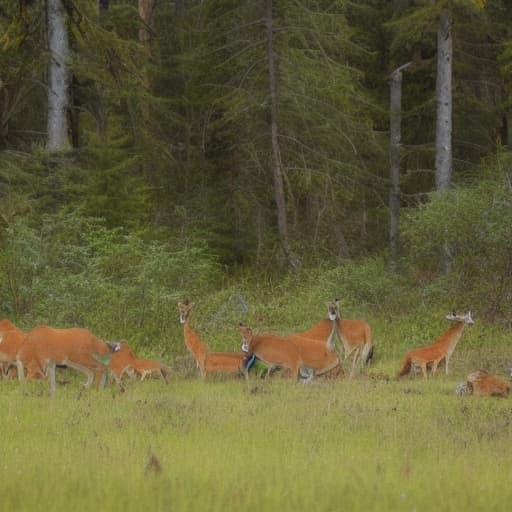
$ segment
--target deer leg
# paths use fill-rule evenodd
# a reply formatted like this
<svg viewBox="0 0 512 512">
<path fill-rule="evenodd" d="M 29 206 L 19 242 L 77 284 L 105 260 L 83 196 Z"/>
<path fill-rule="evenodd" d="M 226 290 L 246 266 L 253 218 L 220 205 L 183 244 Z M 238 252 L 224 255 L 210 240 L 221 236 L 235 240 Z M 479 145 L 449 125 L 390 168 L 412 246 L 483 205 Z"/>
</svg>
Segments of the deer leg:
<svg viewBox="0 0 512 512">
<path fill-rule="evenodd" d="M 23 364 L 18 358 L 16 361 L 16 364 L 18 372 L 18 380 L 21 381 L 25 380 L 25 376 Z"/>
<path fill-rule="evenodd" d="M 422 363 L 421 364 L 421 368 L 424 379 L 426 380 L 428 379 L 427 368 L 427 364 L 428 363 L 424 362 Z"/>
<path fill-rule="evenodd" d="M 351 370 L 350 374 L 350 378 L 352 378 L 354 376 L 359 353 L 359 348 L 357 348 L 354 350 L 354 354 L 353 356 Z"/>
<path fill-rule="evenodd" d="M 49 384 L 50 390 L 50 394 L 52 397 L 55 392 L 56 388 L 56 363 L 53 361 L 51 361 L 47 364 L 45 372 L 47 376 Z"/>
<path fill-rule="evenodd" d="M 70 367 L 85 374 L 87 377 L 87 379 L 84 385 L 85 388 L 89 388 L 92 384 L 95 376 L 94 371 L 87 367 L 77 363 L 71 362 L 68 361 L 66 365 Z"/>
</svg>

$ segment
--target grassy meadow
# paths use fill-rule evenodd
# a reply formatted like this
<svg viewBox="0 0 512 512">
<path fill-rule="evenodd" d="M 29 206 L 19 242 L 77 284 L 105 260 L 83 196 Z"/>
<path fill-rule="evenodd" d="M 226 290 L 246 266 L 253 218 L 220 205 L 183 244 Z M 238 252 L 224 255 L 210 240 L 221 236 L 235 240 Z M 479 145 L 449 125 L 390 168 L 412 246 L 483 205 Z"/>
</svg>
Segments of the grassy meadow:
<svg viewBox="0 0 512 512">
<path fill-rule="evenodd" d="M 322 511 L 349 510 L 379 511 L 508 510 L 512 499 L 512 400 L 455 396 L 454 389 L 468 371 L 483 365 L 497 374 L 504 374 L 503 363 L 512 361 L 512 354 L 505 336 L 493 340 L 494 352 L 480 342 L 487 332 L 481 324 L 466 330 L 452 360 L 453 371 L 446 377 L 443 371 L 428 383 L 417 377 L 395 378 L 402 347 L 392 340 L 386 321 L 375 321 L 376 345 L 375 361 L 368 376 L 348 380 L 295 384 L 283 379 L 262 380 L 212 377 L 201 382 L 187 356 L 168 386 L 157 380 L 128 383 L 124 394 L 113 388 L 79 391 L 83 378 L 68 370 L 60 370 L 57 393 L 49 398 L 46 383 L 0 382 L 0 394 L 2 451 L 0 471 L 2 509 L 16 511 L 224 511 L 239 510 Z M 448 327 L 440 321 L 437 330 Z"/>
</svg>

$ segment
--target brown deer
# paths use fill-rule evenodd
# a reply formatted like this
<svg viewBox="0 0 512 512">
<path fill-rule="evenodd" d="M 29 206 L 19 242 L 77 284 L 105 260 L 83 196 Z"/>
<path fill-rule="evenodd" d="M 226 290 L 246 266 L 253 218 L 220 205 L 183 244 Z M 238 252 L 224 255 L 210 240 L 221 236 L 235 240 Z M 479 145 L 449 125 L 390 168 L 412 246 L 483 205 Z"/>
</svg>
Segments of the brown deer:
<svg viewBox="0 0 512 512">
<path fill-rule="evenodd" d="M 162 379 L 168 385 L 168 377 L 171 372 L 170 368 L 159 361 L 139 358 L 136 358 L 135 363 L 133 368 L 136 374 L 140 376 L 140 380 L 142 381 L 148 376 L 154 374 Z"/>
<path fill-rule="evenodd" d="M 319 342 L 323 345 L 328 344 L 331 351 L 334 347 L 334 341 L 336 337 L 340 339 L 343 346 L 344 356 L 345 361 L 352 355 L 352 361 L 350 377 L 354 376 L 357 366 L 361 369 L 367 367 L 373 356 L 373 347 L 372 332 L 368 323 L 363 320 L 359 320 L 345 319 L 341 317 L 340 308 L 340 299 L 335 299 L 327 303 L 328 318 L 320 321 L 305 332 L 295 334 L 285 337 L 292 339 L 302 338 Z M 335 324 L 336 329 L 333 333 L 333 323 Z"/>
<path fill-rule="evenodd" d="M 18 351 L 24 342 L 27 334 L 8 320 L 5 319 L 0 321 L 0 365 L 2 374 L 4 378 L 16 378 L 17 374 L 16 359 Z M 35 360 L 26 361 L 27 380 L 37 380 L 46 378 L 42 369 Z"/>
<path fill-rule="evenodd" d="M 243 349 L 250 356 L 254 355 L 271 369 L 280 368 L 285 368 L 290 371 L 292 379 L 298 382 L 300 369 L 306 366 L 301 358 L 299 350 L 295 344 L 284 338 L 269 334 L 259 335 L 254 335 L 252 329 L 240 322 L 240 332 L 242 337 Z M 248 371 L 246 367 L 245 376 L 248 377 Z"/>
<path fill-rule="evenodd" d="M 120 345 L 118 350 L 114 352 L 108 363 L 108 367 L 117 383 L 120 384 L 124 375 L 135 374 L 139 376 L 141 381 L 151 374 L 156 374 L 168 383 L 167 377 L 170 373 L 170 368 L 158 361 L 143 359 L 136 356 L 126 341 L 123 340 L 117 343 Z"/>
<path fill-rule="evenodd" d="M 178 308 L 180 315 L 180 322 L 183 326 L 184 330 L 184 341 L 189 351 L 194 358 L 203 378 L 210 373 L 218 373 L 239 374 L 244 373 L 246 356 L 243 352 L 211 352 L 208 345 L 202 341 L 199 335 L 190 325 L 189 320 L 190 314 L 193 304 L 188 299 L 182 302 L 178 302 Z"/>
<path fill-rule="evenodd" d="M 310 337 L 299 334 L 292 334 L 284 336 L 276 336 L 272 334 L 259 334 L 257 338 L 263 338 L 267 337 L 273 342 L 293 344 L 296 348 L 301 359 L 305 367 L 312 370 L 315 377 L 331 374 L 335 374 L 336 377 L 343 377 L 343 372 L 342 363 L 337 353 L 334 348 L 334 338 L 338 328 L 336 322 L 326 320 L 330 323 L 330 334 L 323 339 L 317 331 L 317 337 Z M 318 330 L 323 332 L 323 329 Z"/>
<path fill-rule="evenodd" d="M 46 369 L 50 388 L 50 394 L 54 394 L 56 387 L 56 365 L 63 365 L 84 373 L 88 377 L 84 387 L 90 387 L 96 377 L 97 384 L 107 376 L 107 364 L 113 352 L 119 348 L 115 343 L 111 345 L 98 338 L 86 329 L 80 328 L 58 329 L 42 325 L 36 327 L 27 334 L 24 342 L 17 353 L 17 361 L 18 379 L 25 380 L 24 367 L 36 363 L 41 368 Z"/>
<path fill-rule="evenodd" d="M 511 382 L 501 378 L 493 376 L 484 370 L 476 370 L 468 375 L 465 383 L 459 384 L 456 389 L 458 395 L 470 394 L 478 396 L 509 397 L 511 390 Z"/>
<path fill-rule="evenodd" d="M 473 325 L 474 323 L 471 315 L 471 311 L 463 315 L 458 315 L 454 312 L 446 316 L 446 319 L 455 323 L 430 345 L 415 349 L 406 353 L 403 359 L 398 375 L 400 377 L 410 373 L 413 366 L 420 366 L 424 379 L 428 379 L 427 369 L 430 368 L 432 375 L 436 373 L 439 363 L 444 360 L 446 374 L 448 374 L 449 368 L 449 361 L 461 337 L 465 325 Z"/>
</svg>

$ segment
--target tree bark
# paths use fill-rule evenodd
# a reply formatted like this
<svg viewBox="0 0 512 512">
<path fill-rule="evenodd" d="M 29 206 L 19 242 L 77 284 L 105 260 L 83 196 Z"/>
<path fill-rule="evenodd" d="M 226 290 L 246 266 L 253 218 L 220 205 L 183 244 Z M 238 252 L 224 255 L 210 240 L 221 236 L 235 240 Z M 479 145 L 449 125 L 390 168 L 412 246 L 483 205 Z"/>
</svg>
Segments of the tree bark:
<svg viewBox="0 0 512 512">
<path fill-rule="evenodd" d="M 153 17 L 153 13 L 155 2 L 155 0 L 138 0 L 138 12 L 142 22 L 142 26 L 139 30 L 139 41 L 149 48 L 149 44 L 151 37 L 151 30 Z"/>
<path fill-rule="evenodd" d="M 437 109 L 436 126 L 436 141 L 435 174 L 436 190 L 443 192 L 449 189 L 452 179 L 452 43 L 451 30 L 452 20 L 451 13 L 446 10 L 441 14 L 437 36 L 437 67 L 436 90 Z M 448 241 L 445 241 L 441 249 L 441 261 L 443 273 L 447 274 L 451 272 L 451 256 Z"/>
<path fill-rule="evenodd" d="M 390 215 L 389 249 L 390 251 L 390 267 L 393 271 L 397 269 L 400 250 L 399 228 L 400 214 L 400 180 L 401 134 L 402 85 L 403 70 L 410 66 L 411 62 L 397 68 L 391 75 L 390 80 L 390 174 L 391 185 L 389 201 Z"/>
<path fill-rule="evenodd" d="M 69 46 L 66 22 L 66 13 L 62 0 L 47 0 L 48 32 L 48 39 L 50 59 L 49 65 L 48 90 L 47 149 L 52 152 L 68 150 L 69 146 L 68 123 L 67 119 L 69 100 L 69 71 L 68 67 L 69 53 Z"/>
<path fill-rule="evenodd" d="M 272 151 L 271 154 L 271 163 L 274 182 L 274 195 L 277 213 L 278 231 L 280 242 L 286 258 L 289 264 L 293 267 L 297 267 L 301 264 L 298 259 L 292 252 L 289 244 L 287 214 L 283 175 L 281 163 L 278 135 L 278 98 L 276 70 L 276 64 L 273 43 L 273 11 L 272 0 L 266 0 L 266 16 L 267 54 L 270 106 L 270 118 L 271 140 Z"/>
<path fill-rule="evenodd" d="M 442 14 L 440 20 L 440 24 L 437 35 L 437 67 L 436 90 L 437 111 L 436 124 L 436 147 L 435 166 L 436 188 L 439 192 L 446 190 L 450 187 L 452 178 L 452 43 L 451 30 L 452 20 L 450 12 L 445 10 Z"/>
</svg>

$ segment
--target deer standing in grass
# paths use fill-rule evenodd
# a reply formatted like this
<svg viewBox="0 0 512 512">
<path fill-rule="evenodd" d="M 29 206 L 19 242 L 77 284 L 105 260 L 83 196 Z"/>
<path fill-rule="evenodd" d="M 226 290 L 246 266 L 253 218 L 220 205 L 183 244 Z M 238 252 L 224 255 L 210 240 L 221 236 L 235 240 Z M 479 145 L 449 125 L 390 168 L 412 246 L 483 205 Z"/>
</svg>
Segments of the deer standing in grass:
<svg viewBox="0 0 512 512">
<path fill-rule="evenodd" d="M 80 328 L 58 329 L 46 326 L 37 326 L 28 333 L 24 342 L 17 353 L 18 380 L 24 380 L 24 368 L 28 365 L 36 363 L 41 369 L 46 369 L 50 388 L 50 394 L 54 394 L 56 387 L 56 365 L 63 365 L 84 373 L 88 377 L 84 387 L 90 387 L 95 378 L 98 386 L 102 379 L 107 376 L 107 364 L 113 352 L 119 347 L 115 344 L 111 345 L 98 338 L 86 329 Z"/>
<path fill-rule="evenodd" d="M 298 381 L 300 369 L 306 366 L 301 358 L 299 350 L 296 345 L 285 338 L 269 334 L 259 335 L 254 335 L 252 329 L 240 322 L 240 332 L 242 337 L 243 351 L 247 353 L 251 356 L 253 355 L 268 366 L 271 370 L 275 368 L 284 368 L 289 369 L 293 380 Z M 248 371 L 246 367 L 245 376 L 248 377 Z"/>
<path fill-rule="evenodd" d="M 26 333 L 17 327 L 8 320 L 5 319 L 0 321 L 0 363 L 2 374 L 4 378 L 16 378 L 17 374 L 16 360 L 18 351 L 25 341 Z M 26 361 L 27 378 L 30 380 L 37 380 L 46 378 L 42 368 L 38 365 L 36 361 L 31 359 Z"/>
<path fill-rule="evenodd" d="M 265 338 L 270 344 L 277 343 L 293 344 L 297 350 L 304 366 L 314 371 L 314 376 L 317 377 L 331 373 L 333 370 L 337 370 L 336 377 L 343 376 L 342 362 L 334 347 L 334 340 L 338 327 L 335 321 L 325 320 L 316 325 L 315 335 L 293 334 L 282 336 L 278 336 L 271 334 L 260 334 L 256 336 L 258 340 Z M 330 327 L 329 333 L 325 327 Z M 308 334 L 312 332 L 314 328 L 308 331 Z"/>
<path fill-rule="evenodd" d="M 0 320 L 0 365 L 2 376 L 6 378 L 12 375 L 12 366 L 16 364 L 16 355 L 25 338 L 25 332 L 20 329 L 7 319 Z"/>
<path fill-rule="evenodd" d="M 334 340 L 336 336 L 340 339 L 343 346 L 344 356 L 345 361 L 352 355 L 352 361 L 350 377 L 354 376 L 357 366 L 362 370 L 367 367 L 373 355 L 373 345 L 372 332 L 368 323 L 363 320 L 359 320 L 345 319 L 341 317 L 340 308 L 340 299 L 335 299 L 327 303 L 328 315 L 327 319 L 322 320 L 306 331 L 301 333 L 294 334 L 285 338 L 294 339 L 304 339 L 316 341 L 323 345 L 327 343 L 331 351 L 334 346 Z M 333 332 L 333 323 L 337 329 Z"/>
<path fill-rule="evenodd" d="M 403 359 L 399 372 L 399 377 L 410 373 L 413 366 L 420 366 L 424 379 L 428 378 L 427 370 L 431 367 L 431 375 L 435 374 L 439 363 L 444 360 L 446 374 L 448 374 L 449 368 L 449 361 L 461 337 L 465 325 L 470 325 L 474 324 L 470 311 L 464 315 L 458 315 L 454 312 L 446 316 L 446 319 L 455 323 L 430 345 L 415 349 L 406 353 Z"/>
<path fill-rule="evenodd" d="M 476 370 L 468 375 L 465 383 L 458 385 L 456 391 L 458 395 L 471 394 L 478 396 L 509 397 L 511 390 L 511 382 L 501 378 L 493 376 L 484 370 Z"/>
<path fill-rule="evenodd" d="M 208 345 L 202 341 L 199 335 L 190 325 L 189 321 L 190 313 L 193 305 L 190 301 L 186 300 L 183 302 L 178 302 L 178 308 L 180 315 L 180 322 L 183 326 L 184 330 L 184 341 L 189 351 L 193 356 L 203 378 L 209 373 L 221 373 L 240 374 L 245 372 L 245 366 L 246 354 L 234 352 L 211 352 Z"/>
</svg>

